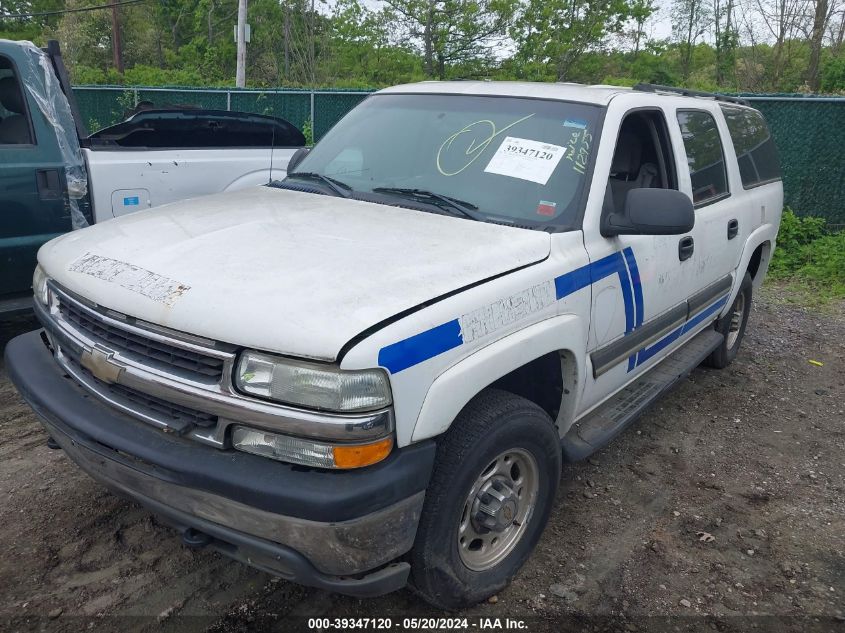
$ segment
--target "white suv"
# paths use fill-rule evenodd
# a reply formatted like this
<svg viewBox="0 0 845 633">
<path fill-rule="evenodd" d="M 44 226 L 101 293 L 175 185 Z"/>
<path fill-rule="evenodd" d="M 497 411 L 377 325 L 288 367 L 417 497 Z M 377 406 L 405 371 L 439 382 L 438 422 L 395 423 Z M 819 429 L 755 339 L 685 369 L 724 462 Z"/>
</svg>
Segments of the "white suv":
<svg viewBox="0 0 845 633">
<path fill-rule="evenodd" d="M 311 152 L 299 151 L 285 180 L 263 187 L 182 202 L 103 223 L 59 238 L 42 247 L 34 282 L 37 312 L 45 330 L 21 336 L 6 347 L 8 373 L 47 426 L 53 441 L 97 480 L 141 502 L 181 530 L 188 545 L 206 546 L 298 582 L 359 596 L 378 595 L 411 583 L 433 604 L 452 608 L 485 599 L 508 583 L 532 551 L 546 524 L 558 485 L 562 460 L 582 459 L 611 440 L 667 388 L 702 362 L 721 369 L 737 355 L 754 293 L 766 273 L 781 216 L 782 190 L 776 150 L 761 114 L 736 100 L 645 85 L 633 89 L 565 84 L 433 82 L 396 87 L 372 95 L 337 124 Z"/>
</svg>

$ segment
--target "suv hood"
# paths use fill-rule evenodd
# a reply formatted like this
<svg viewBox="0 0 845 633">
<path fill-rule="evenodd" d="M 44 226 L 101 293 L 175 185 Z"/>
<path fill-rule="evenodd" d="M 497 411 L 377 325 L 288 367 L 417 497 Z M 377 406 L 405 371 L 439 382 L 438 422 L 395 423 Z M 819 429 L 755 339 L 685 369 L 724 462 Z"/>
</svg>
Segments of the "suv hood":
<svg viewBox="0 0 845 633">
<path fill-rule="evenodd" d="M 47 274 L 66 288 L 97 304 L 159 325 L 229 343 L 308 358 L 334 361 L 344 344 L 369 327 L 444 294 L 546 258 L 551 250 L 549 234 L 359 201 L 264 187 L 187 200 L 112 220 L 58 238 L 41 248 L 39 259 Z"/>
</svg>

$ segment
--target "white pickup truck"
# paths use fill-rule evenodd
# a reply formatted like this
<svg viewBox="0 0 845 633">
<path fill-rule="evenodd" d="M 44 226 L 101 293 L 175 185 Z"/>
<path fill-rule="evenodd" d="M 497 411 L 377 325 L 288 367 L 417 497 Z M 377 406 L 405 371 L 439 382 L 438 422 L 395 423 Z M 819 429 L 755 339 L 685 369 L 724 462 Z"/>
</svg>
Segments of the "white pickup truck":
<svg viewBox="0 0 845 633">
<path fill-rule="evenodd" d="M 139 501 L 177 528 L 189 546 L 209 546 L 290 580 L 358 596 L 379 595 L 410 583 L 433 605 L 450 608 L 481 601 L 506 586 L 529 556 L 548 520 L 564 460 L 582 459 L 614 438 L 666 389 L 701 363 L 721 369 L 738 354 L 755 290 L 765 277 L 781 217 L 782 189 L 776 150 L 760 113 L 735 100 L 644 85 L 632 89 L 532 83 L 434 82 L 394 87 L 369 97 L 332 129 L 280 184 L 188 201 L 121 218 L 56 239 L 42 248 L 34 281 L 36 312 L 45 329 L 12 340 L 6 350 L 7 373 L 43 420 L 52 442 L 99 482 Z"/>
<path fill-rule="evenodd" d="M 89 135 L 78 111 L 56 41 L 42 51 L 30 43 L 0 40 L 0 263 L 0 314 L 31 309 L 31 280 L 39 246 L 59 234 L 132 212 L 187 198 L 267 183 L 272 178 L 283 178 L 288 160 L 306 142 L 301 132 L 283 119 L 246 113 L 204 110 L 160 110 L 139 112 L 124 122 Z"/>
</svg>

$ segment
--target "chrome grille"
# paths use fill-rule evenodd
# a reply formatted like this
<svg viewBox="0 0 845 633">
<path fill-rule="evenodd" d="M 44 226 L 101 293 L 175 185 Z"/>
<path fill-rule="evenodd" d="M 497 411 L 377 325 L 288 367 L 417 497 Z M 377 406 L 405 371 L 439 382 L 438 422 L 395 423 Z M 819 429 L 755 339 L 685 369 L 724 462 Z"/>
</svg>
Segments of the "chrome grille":
<svg viewBox="0 0 845 633">
<path fill-rule="evenodd" d="M 218 417 L 212 414 L 164 400 L 118 383 L 109 384 L 100 380 L 79 364 L 79 360 L 66 350 L 65 357 L 70 366 L 79 377 L 84 376 L 86 384 L 96 389 L 97 393 L 103 394 L 111 402 L 132 413 L 148 418 L 166 421 L 166 426 L 178 434 L 182 434 L 189 431 L 196 426 L 207 428 L 215 426 L 218 421 Z"/>
<path fill-rule="evenodd" d="M 393 408 L 358 414 L 346 414 L 312 411 L 264 401 L 239 394 L 233 387 L 231 378 L 237 361 L 238 348 L 233 345 L 170 329 L 165 326 L 144 322 L 81 299 L 49 279 L 47 304 L 33 303 L 36 315 L 45 328 L 58 363 L 79 385 L 107 404 L 156 427 L 220 449 L 228 448 L 229 426 L 244 423 L 302 438 L 333 439 L 340 437 L 361 441 L 383 437 L 394 429 Z"/>
<path fill-rule="evenodd" d="M 89 311 L 83 309 L 65 297 L 59 297 L 59 309 L 65 320 L 94 340 L 113 350 L 131 353 L 152 360 L 160 366 L 173 368 L 182 373 L 186 371 L 197 375 L 202 380 L 210 380 L 219 381 L 223 374 L 224 360 L 208 356 L 151 339 L 127 330 L 117 328 L 98 319 Z"/>
<path fill-rule="evenodd" d="M 137 391 L 119 384 L 108 385 L 108 389 L 112 394 L 132 402 L 146 410 L 162 416 L 172 425 L 180 423 L 185 423 L 192 426 L 200 426 L 204 428 L 209 428 L 215 426 L 217 422 L 217 416 L 194 409 L 178 405 Z"/>
</svg>

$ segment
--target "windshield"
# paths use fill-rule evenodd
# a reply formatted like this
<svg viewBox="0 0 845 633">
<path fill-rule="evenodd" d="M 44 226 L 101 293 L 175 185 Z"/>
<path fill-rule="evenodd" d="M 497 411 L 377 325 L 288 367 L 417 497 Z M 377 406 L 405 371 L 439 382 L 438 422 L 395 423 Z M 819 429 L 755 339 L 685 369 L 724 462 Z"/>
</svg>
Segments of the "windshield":
<svg viewBox="0 0 845 633">
<path fill-rule="evenodd" d="M 580 216 L 584 183 L 593 152 L 594 132 L 602 109 L 592 105 L 535 99 L 491 96 L 387 94 L 372 96 L 344 117 L 316 146 L 296 168 L 291 177 L 301 174 L 312 180 L 327 177 L 346 189 L 350 196 L 389 202 L 422 203 L 452 214 L 531 227 L 571 228 Z"/>
</svg>

